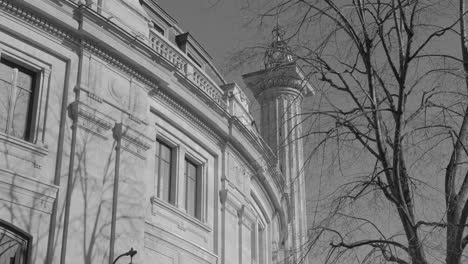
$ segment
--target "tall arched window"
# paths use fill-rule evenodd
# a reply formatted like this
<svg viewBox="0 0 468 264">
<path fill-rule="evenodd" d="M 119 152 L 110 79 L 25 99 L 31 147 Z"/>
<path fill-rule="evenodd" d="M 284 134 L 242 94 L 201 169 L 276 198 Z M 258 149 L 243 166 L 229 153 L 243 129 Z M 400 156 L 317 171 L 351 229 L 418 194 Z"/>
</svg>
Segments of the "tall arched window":
<svg viewBox="0 0 468 264">
<path fill-rule="evenodd" d="M 24 232 L 11 224 L 0 219 L 0 263 L 5 264 L 25 264 L 30 263 L 30 245 L 32 238 L 30 235 Z"/>
</svg>

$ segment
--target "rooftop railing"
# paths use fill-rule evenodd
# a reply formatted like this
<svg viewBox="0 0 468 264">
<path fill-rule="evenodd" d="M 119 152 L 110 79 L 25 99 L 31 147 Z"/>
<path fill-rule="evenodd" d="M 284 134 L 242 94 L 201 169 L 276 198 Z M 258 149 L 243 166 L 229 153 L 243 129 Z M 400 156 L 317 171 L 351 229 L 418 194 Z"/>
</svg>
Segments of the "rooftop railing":
<svg viewBox="0 0 468 264">
<path fill-rule="evenodd" d="M 155 33 L 151 33 L 150 38 L 150 46 L 162 57 L 175 66 L 177 70 L 205 94 L 222 107 L 225 108 L 225 103 L 222 98 L 223 92 L 213 80 L 208 75 L 192 62 L 175 46 L 163 37 Z"/>
</svg>

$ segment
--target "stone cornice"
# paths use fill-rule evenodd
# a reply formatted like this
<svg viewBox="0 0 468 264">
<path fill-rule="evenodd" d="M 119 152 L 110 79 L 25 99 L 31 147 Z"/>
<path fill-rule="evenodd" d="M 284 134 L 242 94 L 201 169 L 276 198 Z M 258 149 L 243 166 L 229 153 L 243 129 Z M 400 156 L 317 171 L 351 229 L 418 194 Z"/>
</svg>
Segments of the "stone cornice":
<svg viewBox="0 0 468 264">
<path fill-rule="evenodd" d="M 296 89 L 301 92 L 304 88 L 304 81 L 296 79 L 285 77 L 280 76 L 275 78 L 270 78 L 267 80 L 261 83 L 260 87 L 263 89 L 267 89 L 273 87 L 288 87 Z"/>
<path fill-rule="evenodd" d="M 108 52 L 106 51 L 96 43 L 91 40 L 86 40 L 82 43 L 84 44 L 84 49 L 92 54 L 97 56 L 113 66 L 121 70 L 146 85 L 147 85 L 149 90 L 158 88 L 159 86 L 158 81 L 154 78 L 148 77 L 141 73 L 136 69 L 130 66 Z"/>
<path fill-rule="evenodd" d="M 149 0 L 142 0 L 141 2 L 149 7 L 155 11 L 157 11 L 156 12 L 162 20 L 168 24 L 171 24 L 176 30 L 179 34 L 183 32 L 183 31 L 180 27 L 179 29 L 178 23 L 175 18 L 174 18 L 157 4 L 153 1 Z"/>
<path fill-rule="evenodd" d="M 308 78 L 301 69 L 294 61 L 292 63 L 258 71 L 243 75 L 243 79 L 246 84 L 252 91 L 255 97 L 257 97 L 265 91 L 270 91 L 271 89 L 280 88 L 295 90 L 298 94 L 305 95 L 313 92 L 313 88 L 308 79 Z"/>
<path fill-rule="evenodd" d="M 57 25 L 49 20 L 39 16 L 27 9 L 19 6 L 15 3 L 9 0 L 0 0 L 0 10 L 6 11 L 7 13 L 16 17 L 22 21 L 29 23 L 43 30 L 53 36 L 63 40 L 78 44 L 80 39 L 71 31 Z"/>
<path fill-rule="evenodd" d="M 173 109 L 183 117 L 186 119 L 196 127 L 202 131 L 216 144 L 222 141 L 222 137 L 217 133 L 198 117 L 194 114 L 189 109 L 185 107 L 176 99 L 170 95 L 160 89 L 151 91 L 150 96 L 154 96 L 162 102 L 166 104 Z M 155 109 L 151 109 L 151 111 L 155 112 Z"/>
</svg>

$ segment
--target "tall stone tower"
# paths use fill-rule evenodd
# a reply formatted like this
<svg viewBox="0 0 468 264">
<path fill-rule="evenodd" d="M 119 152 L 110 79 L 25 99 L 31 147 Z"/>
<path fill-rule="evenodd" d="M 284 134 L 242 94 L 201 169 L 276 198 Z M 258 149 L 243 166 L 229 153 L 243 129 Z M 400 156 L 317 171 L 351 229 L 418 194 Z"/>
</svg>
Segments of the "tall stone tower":
<svg viewBox="0 0 468 264">
<path fill-rule="evenodd" d="M 307 258 L 302 258 L 305 252 L 304 245 L 307 239 L 306 198 L 305 194 L 304 163 L 302 132 L 301 103 L 304 95 L 313 92 L 311 85 L 306 79 L 303 72 L 296 63 L 284 38 L 284 32 L 277 26 L 273 31 L 273 40 L 265 54 L 265 69 L 244 75 L 243 79 L 247 86 L 251 89 L 261 108 L 260 116 L 260 133 L 270 147 L 276 154 L 279 168 L 285 178 L 286 188 L 289 194 L 290 213 L 289 226 L 291 236 L 285 249 L 290 249 L 289 259 L 294 263 L 301 261 L 305 263 Z"/>
</svg>

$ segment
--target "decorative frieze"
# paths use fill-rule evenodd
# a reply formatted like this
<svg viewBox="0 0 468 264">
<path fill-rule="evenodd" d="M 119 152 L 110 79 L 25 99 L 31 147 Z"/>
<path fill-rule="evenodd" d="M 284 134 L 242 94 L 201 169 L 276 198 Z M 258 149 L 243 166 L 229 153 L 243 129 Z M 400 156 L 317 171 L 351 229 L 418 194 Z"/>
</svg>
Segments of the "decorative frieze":
<svg viewBox="0 0 468 264">
<path fill-rule="evenodd" d="M 96 94 L 91 92 L 88 92 L 87 94 L 89 98 L 96 102 L 101 103 L 105 100 Z"/>
<path fill-rule="evenodd" d="M 140 124 L 144 124 L 147 125 L 146 121 L 143 120 L 132 114 L 128 114 L 128 118 L 136 123 L 140 125 Z"/>
</svg>

